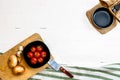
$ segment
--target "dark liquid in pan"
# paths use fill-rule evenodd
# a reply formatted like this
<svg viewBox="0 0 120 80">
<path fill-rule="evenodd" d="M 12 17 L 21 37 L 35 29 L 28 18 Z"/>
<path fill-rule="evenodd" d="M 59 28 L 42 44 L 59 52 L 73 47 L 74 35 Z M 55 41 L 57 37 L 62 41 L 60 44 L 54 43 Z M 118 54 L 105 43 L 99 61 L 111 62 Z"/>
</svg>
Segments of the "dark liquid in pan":
<svg viewBox="0 0 120 80">
<path fill-rule="evenodd" d="M 98 9 L 94 12 L 94 13 L 92 17 L 93 17 L 93 22 L 100 28 L 105 28 L 109 27 L 112 23 L 114 18 L 113 17 L 110 13 L 108 9 L 106 8 L 100 8 Z"/>
</svg>

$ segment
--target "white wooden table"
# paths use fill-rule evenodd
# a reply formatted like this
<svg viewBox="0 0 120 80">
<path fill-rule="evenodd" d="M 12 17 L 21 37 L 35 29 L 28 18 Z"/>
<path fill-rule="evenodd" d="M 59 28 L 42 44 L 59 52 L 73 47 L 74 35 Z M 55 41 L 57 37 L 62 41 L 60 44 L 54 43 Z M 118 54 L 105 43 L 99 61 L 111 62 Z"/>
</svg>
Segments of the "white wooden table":
<svg viewBox="0 0 120 80">
<path fill-rule="evenodd" d="M 56 60 L 58 62 L 62 64 L 67 64 L 73 66 L 80 66 L 93 67 L 100 66 L 112 63 L 120 62 L 120 28 L 120 24 L 110 32 L 104 35 L 102 35 L 95 30 L 89 22 L 86 16 L 86 11 L 93 7 L 94 6 L 100 1 L 98 0 L 69 0 L 18 0 L 0 0 L 0 50 L 1 52 L 5 52 L 9 49 L 29 36 L 34 33 L 39 33 L 49 48 Z"/>
</svg>

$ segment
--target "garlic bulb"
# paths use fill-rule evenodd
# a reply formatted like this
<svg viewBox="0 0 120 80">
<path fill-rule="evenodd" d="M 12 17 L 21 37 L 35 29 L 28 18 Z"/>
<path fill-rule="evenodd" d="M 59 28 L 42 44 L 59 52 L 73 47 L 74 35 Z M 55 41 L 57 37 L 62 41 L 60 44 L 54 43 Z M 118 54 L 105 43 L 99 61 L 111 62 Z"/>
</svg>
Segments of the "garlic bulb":
<svg viewBox="0 0 120 80">
<path fill-rule="evenodd" d="M 19 51 L 23 51 L 23 46 L 19 46 L 19 50 L 18 48 Z"/>
<path fill-rule="evenodd" d="M 18 56 L 16 57 L 21 57 L 22 51 L 17 51 L 16 55 Z"/>
</svg>

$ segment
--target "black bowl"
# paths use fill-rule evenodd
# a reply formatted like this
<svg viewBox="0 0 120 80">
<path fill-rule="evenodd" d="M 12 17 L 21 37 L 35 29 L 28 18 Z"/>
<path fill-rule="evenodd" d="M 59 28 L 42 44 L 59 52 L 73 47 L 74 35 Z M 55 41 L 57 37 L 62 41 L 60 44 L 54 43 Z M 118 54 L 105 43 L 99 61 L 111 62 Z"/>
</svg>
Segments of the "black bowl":
<svg viewBox="0 0 120 80">
<path fill-rule="evenodd" d="M 34 68 L 38 68 L 44 65 L 49 61 L 50 57 L 50 52 L 48 48 L 43 42 L 39 41 L 35 41 L 30 43 L 26 46 L 25 47 L 23 51 L 23 55 L 26 62 L 30 67 Z M 41 45 L 42 46 L 44 51 L 46 51 L 47 55 L 45 59 L 44 58 L 44 62 L 40 64 L 41 63 L 34 64 L 34 65 L 30 63 L 30 60 L 27 56 L 27 54 L 30 50 L 32 46 L 36 46 L 34 47 L 38 46 Z"/>
<path fill-rule="evenodd" d="M 99 8 L 94 12 L 92 17 L 93 21 L 97 27 L 102 28 L 106 28 L 110 26 L 113 22 L 114 18 L 107 8 L 102 7 L 100 8 Z"/>
</svg>

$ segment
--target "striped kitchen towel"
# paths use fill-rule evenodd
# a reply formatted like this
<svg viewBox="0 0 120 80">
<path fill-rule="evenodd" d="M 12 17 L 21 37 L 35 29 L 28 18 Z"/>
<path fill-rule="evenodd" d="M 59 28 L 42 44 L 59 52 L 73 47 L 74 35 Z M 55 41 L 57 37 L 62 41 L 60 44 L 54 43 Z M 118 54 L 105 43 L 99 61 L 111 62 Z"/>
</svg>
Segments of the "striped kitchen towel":
<svg viewBox="0 0 120 80">
<path fill-rule="evenodd" d="M 50 68 L 48 68 L 41 72 L 36 74 L 36 75 L 29 79 L 30 80 L 120 80 L 120 63 L 116 63 L 108 65 L 102 67 L 96 68 L 80 67 L 76 66 L 72 66 L 62 65 L 71 72 L 74 76 L 74 78 L 72 79 L 69 78 L 61 72 L 57 72 Z"/>
<path fill-rule="evenodd" d="M 66 75 L 59 71 L 54 71 L 53 69 L 49 68 L 48 68 L 43 71 L 39 73 L 38 73 L 32 77 L 27 80 L 120 80 L 120 63 L 112 63 L 114 64 L 106 65 L 101 67 L 93 68 L 83 67 L 75 66 L 61 65 L 63 66 L 68 70 L 74 75 L 74 78 L 72 79 L 68 78 Z M 1 52 L 0 54 L 2 54 Z"/>
</svg>

